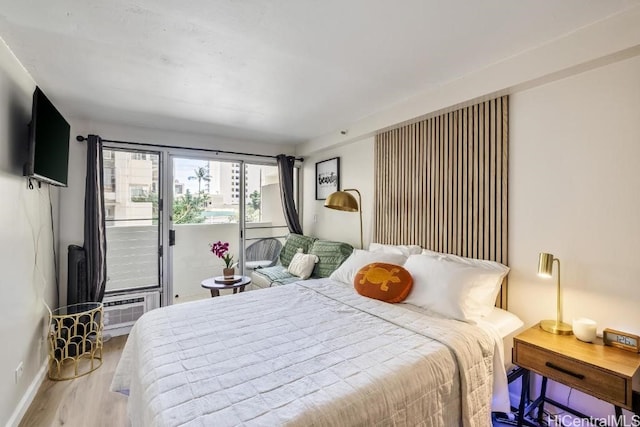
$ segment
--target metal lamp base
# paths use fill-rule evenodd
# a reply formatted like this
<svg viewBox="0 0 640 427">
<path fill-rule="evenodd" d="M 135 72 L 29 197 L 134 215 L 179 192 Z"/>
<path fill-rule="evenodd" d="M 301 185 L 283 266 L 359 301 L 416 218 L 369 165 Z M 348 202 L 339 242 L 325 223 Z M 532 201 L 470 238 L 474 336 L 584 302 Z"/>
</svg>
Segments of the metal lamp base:
<svg viewBox="0 0 640 427">
<path fill-rule="evenodd" d="M 553 334 L 562 335 L 573 335 L 572 326 L 568 324 L 563 322 L 559 322 L 555 320 L 544 320 L 540 322 L 540 327 L 545 331 Z"/>
</svg>

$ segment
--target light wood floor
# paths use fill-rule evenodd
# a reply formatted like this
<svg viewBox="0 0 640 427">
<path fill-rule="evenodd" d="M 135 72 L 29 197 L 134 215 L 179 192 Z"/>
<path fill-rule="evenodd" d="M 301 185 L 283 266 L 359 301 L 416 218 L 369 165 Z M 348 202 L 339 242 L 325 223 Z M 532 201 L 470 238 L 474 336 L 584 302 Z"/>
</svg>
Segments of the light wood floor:
<svg viewBox="0 0 640 427">
<path fill-rule="evenodd" d="M 117 364 L 120 358 L 127 336 L 115 337 L 104 343 L 103 365 L 95 371 L 88 375 L 77 379 L 66 381 L 52 381 L 47 378 L 39 389 L 33 402 L 20 423 L 20 427 L 43 427 L 56 426 L 79 427 L 92 426 L 117 427 L 130 425 L 127 419 L 126 410 L 127 397 L 123 395 L 109 391 L 109 387 Z"/>
</svg>

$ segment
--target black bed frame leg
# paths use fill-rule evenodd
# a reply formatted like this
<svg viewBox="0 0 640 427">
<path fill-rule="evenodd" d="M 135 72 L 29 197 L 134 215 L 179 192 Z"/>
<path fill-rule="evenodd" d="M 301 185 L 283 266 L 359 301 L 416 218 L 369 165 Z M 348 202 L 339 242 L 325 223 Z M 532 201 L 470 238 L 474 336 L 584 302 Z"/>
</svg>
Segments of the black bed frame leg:
<svg viewBox="0 0 640 427">
<path fill-rule="evenodd" d="M 531 373 L 526 369 L 521 378 L 521 393 L 519 406 L 518 411 L 517 426 L 523 426 L 526 405 L 529 399 L 530 374 Z"/>
<path fill-rule="evenodd" d="M 543 377 L 542 380 L 541 388 L 541 392 L 540 396 L 541 396 L 540 404 L 538 408 L 538 414 L 537 416 L 538 424 L 542 424 L 543 417 L 544 413 L 544 406 L 546 395 L 547 381 L 547 377 Z"/>
</svg>

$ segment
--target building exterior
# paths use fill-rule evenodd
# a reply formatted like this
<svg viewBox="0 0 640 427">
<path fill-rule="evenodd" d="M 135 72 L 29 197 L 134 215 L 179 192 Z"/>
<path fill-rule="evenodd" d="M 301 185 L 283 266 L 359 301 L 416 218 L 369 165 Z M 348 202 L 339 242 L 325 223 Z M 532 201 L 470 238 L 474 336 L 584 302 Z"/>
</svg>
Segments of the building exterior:
<svg viewBox="0 0 640 427">
<path fill-rule="evenodd" d="M 154 154 L 105 149 L 103 153 L 104 159 L 104 183 L 105 213 L 108 226 L 117 226 L 150 225 L 155 215 L 152 203 L 157 203 L 158 176 L 158 155 Z"/>
</svg>

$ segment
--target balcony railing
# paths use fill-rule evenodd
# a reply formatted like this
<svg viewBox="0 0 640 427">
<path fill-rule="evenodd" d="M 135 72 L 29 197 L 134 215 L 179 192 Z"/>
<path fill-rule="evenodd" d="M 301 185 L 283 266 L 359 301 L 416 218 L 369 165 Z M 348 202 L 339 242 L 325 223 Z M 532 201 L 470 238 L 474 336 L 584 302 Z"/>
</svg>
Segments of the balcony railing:
<svg viewBox="0 0 640 427">
<path fill-rule="evenodd" d="M 201 281 L 207 278 L 222 275 L 223 261 L 210 252 L 210 244 L 219 241 L 230 242 L 230 251 L 234 256 L 234 260 L 238 261 L 239 249 L 239 227 L 238 223 L 214 224 L 175 224 L 176 242 L 172 248 L 173 262 L 173 295 L 176 301 L 210 297 L 209 292 L 200 286 Z M 128 225 L 110 226 L 107 222 L 107 270 L 108 276 L 107 291 L 119 291 L 131 289 L 158 286 L 159 259 L 158 254 L 158 225 Z M 286 227 L 273 225 L 267 222 L 247 224 L 246 241 L 247 246 L 259 238 L 274 237 L 282 237 L 288 233 Z"/>
</svg>

